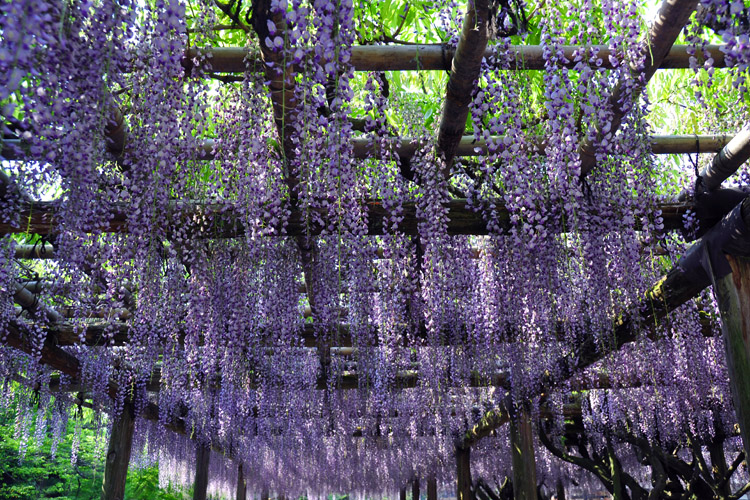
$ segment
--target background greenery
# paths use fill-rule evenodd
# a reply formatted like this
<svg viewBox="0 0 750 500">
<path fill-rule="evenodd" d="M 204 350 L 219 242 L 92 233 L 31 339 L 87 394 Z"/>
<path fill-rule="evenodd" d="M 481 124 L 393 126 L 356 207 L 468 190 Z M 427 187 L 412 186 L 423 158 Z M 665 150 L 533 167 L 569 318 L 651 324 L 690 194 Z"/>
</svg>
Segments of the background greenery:
<svg viewBox="0 0 750 500">
<path fill-rule="evenodd" d="M 65 438 L 60 444 L 54 459 L 50 455 L 51 435 L 47 435 L 41 447 L 30 446 L 24 458 L 20 460 L 19 449 L 19 440 L 14 437 L 15 421 L 15 406 L 0 414 L 0 500 L 33 500 L 46 498 L 86 500 L 100 499 L 104 458 L 100 452 L 102 448 L 90 410 L 84 409 L 82 416 L 70 417 Z M 159 488 L 158 466 L 137 470 L 129 470 L 125 500 L 180 500 L 192 498 L 192 491 L 182 491 L 171 488 L 167 490 Z M 76 463 L 71 463 L 71 449 L 76 418 L 80 418 L 81 434 Z"/>
</svg>

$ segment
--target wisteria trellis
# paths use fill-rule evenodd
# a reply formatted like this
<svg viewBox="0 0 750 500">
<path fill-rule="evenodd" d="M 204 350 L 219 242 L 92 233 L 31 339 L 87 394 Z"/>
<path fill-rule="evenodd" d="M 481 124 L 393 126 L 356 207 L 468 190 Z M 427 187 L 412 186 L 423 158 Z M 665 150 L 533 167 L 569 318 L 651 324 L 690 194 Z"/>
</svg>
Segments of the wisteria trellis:
<svg viewBox="0 0 750 500">
<path fill-rule="evenodd" d="M 587 435 L 602 448 L 613 439 L 638 469 L 619 431 L 660 443 L 695 434 L 708 441 L 719 432 L 734 436 L 734 419 L 720 336 L 702 334 L 715 307 L 709 294 L 671 313 L 669 323 L 657 326 L 659 342 L 644 341 L 611 355 L 615 319 L 638 309 L 644 293 L 665 270 L 652 254 L 660 247 L 677 258 L 685 247 L 664 231 L 659 206 L 660 165 L 651 154 L 639 70 L 646 65 L 640 2 L 609 0 L 544 4 L 539 33 L 545 61 L 540 121 L 523 77 L 511 71 L 511 29 L 524 3 L 496 2 L 497 26 L 468 108 L 474 136 L 488 145 L 475 164 L 446 160 L 421 117 L 408 124 L 410 111 L 378 72 L 358 80 L 351 62 L 362 8 L 348 0 L 254 1 L 253 19 L 234 19 L 246 29 L 249 52 L 262 51 L 265 63 L 248 56 L 243 80 L 218 87 L 209 77 L 211 32 L 220 10 L 206 2 L 165 2 L 12 0 L 0 4 L 0 113 L 4 124 L 2 153 L 20 160 L 4 164 L 2 223 L 17 233 L 32 233 L 21 214 L 43 209 L 55 214 L 53 228 L 44 238 L 54 246 L 55 260 L 34 267 L 13 257 L 21 239 L 7 234 L 2 241 L 0 339 L 22 332 L 30 352 L 0 349 L 3 409 L 15 404 L 23 450 L 50 430 L 59 441 L 70 405 L 83 402 L 116 417 L 126 403 L 136 405 L 138 463 L 159 460 L 165 481 L 191 482 L 192 443 L 172 439 L 175 422 L 188 436 L 243 463 L 249 486 L 289 495 L 342 491 L 372 494 L 396 490 L 416 477 L 452 481 L 454 445 L 486 410 L 532 400 L 535 416 L 552 414 L 550 429 L 563 429 L 562 410 L 572 393 L 607 372 L 609 386 L 585 391 L 579 406 Z M 702 0 L 691 36 L 694 54 L 702 50 L 708 27 L 722 37 L 744 121 L 748 57 L 747 5 L 726 0 Z M 488 480 L 509 475 L 506 431 L 500 430 L 476 447 L 474 475 Z M 538 389 L 583 342 L 593 343 L 603 359 L 541 399 Z M 43 363 L 48 334 L 63 324 L 80 340 L 61 349 L 81 363 L 75 379 Z M 449 231 L 449 201 L 459 196 L 483 217 L 487 235 L 471 236 Z M 445 50 L 456 48 L 464 6 L 449 2 L 429 12 L 448 31 Z M 397 155 L 391 114 L 400 114 L 423 145 L 411 159 Z M 574 475 L 540 447 L 538 463 L 548 486 Z M 18 279 L 42 271 L 44 283 L 32 305 L 18 300 Z M 227 488 L 237 469 L 214 457 L 213 488 Z M 596 145 L 596 168 L 582 181 L 581 144 Z M 697 68 L 696 94 L 710 91 L 711 63 Z M 354 155 L 353 140 L 365 137 L 378 153 L 364 160 Z M 614 131 L 613 92 L 618 92 L 622 124 Z M 613 54 L 603 66 L 593 46 L 606 44 Z M 367 116 L 360 130 L 349 116 L 357 107 Z M 405 213 L 414 206 L 416 229 L 405 230 Z M 381 212 L 377 237 L 372 229 L 374 206 Z M 562 50 L 576 44 L 572 69 Z M 95 327 L 104 333 L 93 346 L 89 334 Z M 197 48 L 197 59 L 186 61 L 187 48 Z M 727 450 L 742 446 L 729 436 Z M 204 140 L 213 139 L 208 161 Z"/>
</svg>

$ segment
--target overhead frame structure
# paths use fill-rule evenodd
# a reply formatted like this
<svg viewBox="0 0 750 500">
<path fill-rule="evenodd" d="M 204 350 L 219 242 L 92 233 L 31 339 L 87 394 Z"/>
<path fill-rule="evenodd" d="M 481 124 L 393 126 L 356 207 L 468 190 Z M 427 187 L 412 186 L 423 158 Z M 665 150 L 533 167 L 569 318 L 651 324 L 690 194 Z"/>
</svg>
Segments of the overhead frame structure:
<svg viewBox="0 0 750 500">
<path fill-rule="evenodd" d="M 486 28 L 487 21 L 470 8 L 465 19 L 465 29 L 455 53 L 446 58 L 441 46 L 358 47 L 354 49 L 352 63 L 357 71 L 412 70 L 445 70 L 449 60 L 451 72 L 438 141 L 439 150 L 448 166 L 457 156 L 479 155 L 487 146 L 462 136 L 468 108 L 468 94 L 479 71 L 478 63 L 486 56 L 486 40 L 472 40 Z M 709 277 L 688 273 L 678 264 L 649 291 L 644 300 L 644 313 L 637 317 L 624 315 L 616 319 L 616 348 L 636 340 L 643 325 L 655 322 L 711 284 Z M 718 152 L 711 168 L 704 173 L 706 191 L 715 190 L 750 157 L 750 135 L 746 126 L 734 139 L 721 136 L 654 136 L 651 140 L 655 154 Z M 674 41 L 698 3 L 694 0 L 664 1 L 651 35 L 653 57 L 645 71 L 646 82 L 658 68 L 687 68 L 686 47 L 673 47 Z M 73 343 L 73 330 L 58 311 L 48 308 L 46 313 L 55 327 L 48 330 L 40 361 L 76 380 L 80 378 L 80 361 L 59 347 Z M 281 75 L 271 71 L 267 74 L 279 133 L 282 138 L 284 155 L 288 158 L 295 154 L 290 139 L 296 104 L 293 100 L 294 73 L 289 69 Z M 509 408 L 499 408 L 487 414 L 457 443 L 458 499 L 472 499 L 471 485 L 461 471 L 467 472 L 470 447 L 510 419 Z M 0 234 L 23 233 L 46 235 L 55 231 L 55 205 L 38 202 L 21 207 L 22 227 L 0 225 Z M 463 200 L 454 200 L 449 205 L 451 234 L 487 234 L 487 223 L 480 214 Z M 573 363 L 568 359 L 560 359 L 561 376 L 543 381 L 538 393 L 548 393 L 606 355 L 582 344 Z M 287 235 L 296 237 L 302 257 L 305 279 L 301 286 L 310 303 L 309 317 L 315 318 L 316 307 L 311 268 L 312 250 L 303 239 L 302 214 L 293 210 Z M 213 71 L 229 73 L 245 71 L 245 49 L 216 48 L 211 51 Z M 513 47 L 517 70 L 535 70 L 543 68 L 540 47 Z M 693 206 L 687 201 L 661 204 L 665 230 L 681 229 L 683 215 Z M 734 228 L 730 213 L 689 250 L 685 258 L 704 251 L 707 241 Z M 110 445 L 123 449 L 122 456 L 129 456 L 128 430 L 133 425 L 127 414 L 116 427 Z M 22 324 L 8 326 L 7 345 L 25 352 L 32 352 Z M 109 207 L 112 217 L 107 232 L 127 232 L 127 206 Z M 377 201 L 368 204 L 369 234 L 382 234 L 383 210 Z M 218 231 L 210 225 L 193 229 L 210 237 L 232 237 L 242 233 L 242 227 L 228 228 L 217 219 Z M 175 203 L 175 217 L 211 213 L 211 205 Z M 54 247 L 17 248 L 16 258 L 54 258 Z M 304 345 L 317 347 L 322 366 L 330 363 L 331 350 L 347 346 L 321 345 L 309 334 Z M 28 289 L 19 283 L 15 297 L 16 303 L 26 308 L 41 307 Z M 591 144 L 584 144 L 580 151 L 584 160 L 581 171 L 583 177 L 595 167 L 596 152 Z M 407 234 L 418 234 L 415 207 L 406 207 L 406 217 L 401 230 Z M 124 485 L 124 475 L 121 468 L 106 476 L 105 488 L 113 492 Z M 100 324 L 88 329 L 84 336 L 87 343 L 99 343 L 104 330 Z M 354 144 L 355 156 L 365 158 L 375 150 L 363 140 Z M 750 200 L 746 199 L 738 205 L 741 220 L 750 228 Z M 396 151 L 399 156 L 410 157 L 419 145 L 412 141 L 405 141 Z M 715 61 L 714 67 L 724 67 L 723 52 L 711 45 L 708 49 Z M 258 61 L 273 61 L 278 56 L 262 43 Z M 418 371 L 401 374 L 404 388 L 412 387 L 418 377 Z M 112 343 L 121 345 L 127 338 L 127 326 L 122 323 Z M 160 410 L 150 404 L 140 416 L 157 421 Z M 355 373 L 340 382 L 340 388 L 354 388 L 359 384 Z M 186 435 L 185 423 L 179 420 L 166 424 L 170 430 Z M 475 381 L 504 387 L 507 383 L 499 373 L 496 379 Z M 189 70 L 196 53 L 192 48 L 182 64 Z M 200 467 L 198 472 L 205 496 L 206 467 Z M 206 144 L 201 159 L 210 160 L 213 145 Z M 625 113 L 617 112 L 611 125 L 615 131 Z M 598 54 L 606 68 L 609 54 L 601 47 Z M 326 369 L 316 386 L 323 388 L 328 386 Z M 273 19 L 279 32 L 288 29 L 279 17 Z M 285 180 L 293 193 L 297 180 L 291 177 Z M 108 392 L 114 398 L 118 389 L 111 381 Z M 208 461 L 206 451 L 199 446 L 203 465 Z M 122 126 L 108 132 L 113 136 L 122 133 Z M 9 189 L 9 179 L 4 179 L 3 192 Z M 482 0 L 477 0 L 475 8 L 482 10 Z M 566 53 L 572 53 L 574 47 L 565 47 Z M 619 97 L 616 91 L 612 98 L 616 103 Z"/>
</svg>

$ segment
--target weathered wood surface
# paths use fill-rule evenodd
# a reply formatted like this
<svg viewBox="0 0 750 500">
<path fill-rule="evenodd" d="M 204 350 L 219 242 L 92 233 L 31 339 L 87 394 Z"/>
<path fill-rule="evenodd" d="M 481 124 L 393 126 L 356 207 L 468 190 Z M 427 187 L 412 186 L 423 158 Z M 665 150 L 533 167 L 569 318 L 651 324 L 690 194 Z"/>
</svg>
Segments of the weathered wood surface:
<svg viewBox="0 0 750 500">
<path fill-rule="evenodd" d="M 464 133 L 473 91 L 480 74 L 481 65 L 490 36 L 490 18 L 493 14 L 489 5 L 489 0 L 468 1 L 467 9 L 457 47 L 451 65 L 450 75 L 447 84 L 437 142 L 439 156 L 444 162 L 441 173 L 443 178 L 448 178 L 449 171 L 459 143 Z"/>
<path fill-rule="evenodd" d="M 183 225 L 191 235 L 206 238 L 229 238 L 244 235 L 244 229 L 231 205 L 187 202 L 174 202 L 166 219 L 174 226 Z M 20 211 L 20 224 L 16 225 L 5 223 L 0 224 L 0 235 L 19 233 L 49 235 L 61 230 L 54 202 L 39 202 L 33 205 L 24 205 Z M 483 214 L 474 210 L 463 199 L 453 199 L 444 204 L 448 210 L 448 233 L 454 235 L 485 235 L 489 233 Z M 110 219 L 104 227 L 79 228 L 84 232 L 95 233 L 129 233 L 128 215 L 134 208 L 120 204 L 108 206 Z M 683 228 L 683 216 L 692 205 L 684 202 L 673 202 L 659 204 L 665 231 Z M 385 220 L 387 212 L 380 201 L 365 201 L 364 205 L 368 215 L 367 235 L 381 235 L 386 233 Z M 316 225 L 308 226 L 302 211 L 294 209 L 291 213 L 286 231 L 286 236 L 302 236 L 309 230 L 312 235 L 320 234 L 322 228 Z M 408 235 L 418 235 L 418 224 L 424 220 L 416 216 L 416 204 L 410 202 L 403 205 L 404 218 L 398 229 Z M 510 215 L 499 200 L 495 210 L 500 227 L 511 229 Z M 565 227 L 549 227 L 551 231 L 564 231 Z"/>
<path fill-rule="evenodd" d="M 638 95 L 645 87 L 671 49 L 678 36 L 695 10 L 698 4 L 698 0 L 664 0 L 649 31 L 647 39 L 648 43 L 644 46 L 645 65 L 640 74 L 641 79 L 634 83 L 620 80 L 610 95 L 609 101 L 613 114 L 607 134 L 614 135 L 619 128 L 625 115 L 629 111 L 626 107 L 628 100 L 627 95 L 632 92 L 637 100 Z M 582 178 L 592 171 L 596 165 L 596 147 L 594 142 L 586 140 L 580 145 L 579 150 L 581 159 L 580 174 Z M 601 138 L 603 123 L 596 126 L 596 135 Z"/>
<path fill-rule="evenodd" d="M 724 339 L 727 366 L 734 405 L 746 454 L 750 451 L 750 258 L 727 256 L 732 272 L 724 277 L 713 276 L 715 291 L 722 320 L 722 332 Z"/>
<path fill-rule="evenodd" d="M 743 127 L 738 134 L 733 137 L 730 142 L 725 145 L 713 159 L 712 163 L 700 172 L 702 187 L 709 191 L 717 189 L 723 181 L 736 172 L 740 167 L 744 163 L 750 158 L 750 124 Z"/>
<path fill-rule="evenodd" d="M 472 488 L 472 483 L 470 463 L 470 447 L 456 446 L 456 454 L 457 481 L 456 483 L 457 489 L 456 500 L 474 500 L 474 494 Z"/>
<path fill-rule="evenodd" d="M 208 477 L 210 458 L 211 448 L 200 443 L 196 443 L 196 467 L 194 485 L 193 500 L 207 500 L 207 495 Z"/>
<path fill-rule="evenodd" d="M 355 71 L 449 71 L 452 63 L 454 51 L 439 44 L 422 44 L 420 45 L 370 45 L 353 47 L 350 61 Z M 257 53 L 250 53 L 245 47 L 215 47 L 199 49 L 209 56 L 212 71 L 219 73 L 244 73 L 247 67 L 253 68 L 262 68 L 262 61 Z M 515 45 L 508 48 L 512 56 L 511 70 L 544 70 L 546 61 L 543 56 L 543 47 L 539 45 Z M 661 69 L 678 68 L 689 68 L 688 46 L 682 45 L 672 47 L 659 66 Z M 608 46 L 593 46 L 596 50 L 595 57 L 588 63 L 593 67 L 612 68 L 610 57 L 611 53 Z M 706 47 L 714 61 L 713 68 L 726 68 L 725 55 L 718 45 L 710 45 Z M 581 50 L 582 46 L 562 46 L 562 50 L 566 60 L 564 67 L 572 68 L 578 63 L 573 59 L 574 51 Z M 192 67 L 192 60 L 198 56 L 198 49 L 192 48 L 187 51 L 183 64 L 187 69 Z M 494 48 L 485 49 L 484 57 L 488 58 L 494 54 Z M 248 56 L 247 66 L 245 61 Z"/>
<path fill-rule="evenodd" d="M 120 414 L 113 422 L 104 467 L 104 479 L 101 494 L 101 500 L 124 500 L 125 488 L 135 425 L 134 409 L 132 404 L 126 402 Z"/>
<path fill-rule="evenodd" d="M 427 482 L 427 500 L 438 500 L 437 491 L 437 481 L 435 477 L 430 477 Z"/>
<path fill-rule="evenodd" d="M 718 153 L 733 140 L 732 136 L 724 134 L 702 134 L 698 135 L 649 135 L 649 140 L 653 154 L 675 154 Z M 420 138 L 408 137 L 393 137 L 387 149 L 403 159 L 410 159 L 426 144 Z M 377 157 L 381 154 L 381 147 L 379 142 L 367 137 L 354 137 L 352 141 L 353 156 L 358 159 Z M 487 142 L 483 139 L 477 140 L 472 136 L 462 136 L 455 152 L 456 156 L 465 157 L 476 157 L 487 153 Z M 216 158 L 215 150 L 216 144 L 213 139 L 205 139 L 196 154 L 197 159 L 208 161 Z M 545 143 L 544 136 L 529 141 L 533 154 L 545 155 Z M 9 150 L 4 150 L 0 155 L 3 159 L 14 160 L 22 160 L 28 157 L 25 153 L 17 154 Z M 7 139 L 3 143 L 22 146 L 21 140 Z M 492 136 L 490 140 L 494 142 L 501 142 L 505 139 L 501 136 Z"/>
<path fill-rule="evenodd" d="M 514 500 L 537 500 L 537 486 L 533 434 L 530 413 L 527 408 L 520 408 L 510 421 L 510 437 Z"/>
<path fill-rule="evenodd" d="M 238 474 L 235 500 L 246 500 L 247 496 L 247 486 L 245 477 L 244 472 L 243 464 L 240 462 L 238 466 Z"/>
</svg>

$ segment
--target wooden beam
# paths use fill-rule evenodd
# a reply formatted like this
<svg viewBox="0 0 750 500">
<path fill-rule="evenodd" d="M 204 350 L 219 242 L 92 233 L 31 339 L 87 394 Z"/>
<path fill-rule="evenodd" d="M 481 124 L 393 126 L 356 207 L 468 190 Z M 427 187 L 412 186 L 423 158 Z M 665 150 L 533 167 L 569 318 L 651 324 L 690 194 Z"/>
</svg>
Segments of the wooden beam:
<svg viewBox="0 0 750 500">
<path fill-rule="evenodd" d="M 207 495 L 208 477 L 211 448 L 201 443 L 196 443 L 196 470 L 194 484 L 193 500 L 207 500 Z"/>
<path fill-rule="evenodd" d="M 101 493 L 101 500 L 124 500 L 125 487 L 132 446 L 133 436 L 135 425 L 134 408 L 132 403 L 126 403 L 119 416 L 113 421 L 104 468 L 104 480 Z"/>
<path fill-rule="evenodd" d="M 351 63 L 355 71 L 375 72 L 388 71 L 450 71 L 455 51 L 440 44 L 421 44 L 419 45 L 369 45 L 352 47 Z M 261 68 L 262 62 L 257 52 L 252 52 L 243 47 L 213 47 L 200 49 L 201 54 L 207 54 L 211 65 L 211 71 L 218 73 L 244 73 L 247 67 Z M 541 45 L 513 45 L 508 48 L 512 59 L 510 70 L 544 70 L 546 62 Z M 660 69 L 679 68 L 690 68 L 688 45 L 673 46 L 660 65 Z M 593 63 L 589 63 L 594 67 L 612 69 L 610 58 L 612 54 L 607 46 L 599 45 L 594 47 L 597 52 Z M 588 53 L 591 46 L 561 46 L 566 61 L 562 65 L 571 69 L 577 64 L 573 57 L 574 52 L 583 49 Z M 708 45 L 706 49 L 714 60 L 713 68 L 726 68 L 725 54 L 718 45 Z M 198 56 L 198 49 L 191 48 L 187 52 L 182 64 L 187 68 L 192 67 L 192 60 Z M 494 48 L 485 49 L 484 57 L 488 58 L 494 54 Z"/>
<path fill-rule="evenodd" d="M 473 90 L 479 77 L 481 65 L 490 35 L 489 22 L 492 14 L 488 0 L 469 0 L 463 23 L 463 27 L 451 65 L 450 77 L 446 86 L 446 92 L 438 136 L 438 153 L 444 162 L 441 174 L 443 178 L 447 178 L 459 143 L 464 133 Z"/>
<path fill-rule="evenodd" d="M 536 466 L 535 461 L 533 435 L 530 413 L 527 408 L 520 408 L 510 421 L 510 440 L 512 465 L 514 500 L 537 500 Z"/>
<path fill-rule="evenodd" d="M 55 250 L 53 245 L 44 243 L 46 244 L 32 245 L 16 245 L 14 249 L 14 259 L 55 259 L 56 255 Z"/>
<path fill-rule="evenodd" d="M 232 207 L 225 204 L 186 202 L 172 202 L 168 216 L 176 225 L 182 225 L 193 237 L 210 238 L 224 238 L 239 237 L 245 232 Z M 21 224 L 0 223 L 0 235 L 11 234 L 28 234 L 49 235 L 61 230 L 54 202 L 39 202 L 33 205 L 23 205 L 19 213 Z M 444 203 L 448 211 L 448 233 L 452 235 L 484 235 L 489 234 L 483 215 L 472 208 L 462 199 L 455 199 Z M 693 205 L 683 202 L 672 202 L 659 204 L 665 231 L 683 228 L 683 216 Z M 109 225 L 98 230 L 105 233 L 129 233 L 128 213 L 135 208 L 122 204 L 114 204 L 102 209 L 109 211 Z M 363 203 L 368 214 L 367 235 L 383 235 L 387 229 L 384 223 L 387 213 L 381 202 L 366 199 Z M 416 203 L 408 202 L 403 205 L 403 219 L 398 229 L 408 235 L 417 235 L 420 221 L 416 216 Z M 308 229 L 305 213 L 293 207 L 286 230 L 286 236 L 303 236 Z M 505 210 L 503 200 L 497 200 L 495 212 L 498 216 L 500 228 L 511 229 L 510 214 Z M 322 228 L 316 225 L 308 228 L 313 235 L 319 234 Z M 568 227 L 549 227 L 550 231 L 568 231 Z M 194 222 L 199 216 L 208 221 L 199 225 Z"/>
<path fill-rule="evenodd" d="M 704 134 L 700 135 L 652 135 L 648 137 L 653 153 L 658 155 L 671 154 L 718 153 L 732 141 L 733 137 L 725 134 Z M 393 138 L 388 147 L 389 151 L 404 159 L 410 159 L 426 144 L 421 138 L 403 137 Z M 460 140 L 456 150 L 456 157 L 476 157 L 487 153 L 487 141 L 483 139 L 478 140 L 473 136 L 463 135 Z M 381 144 L 367 137 L 359 136 L 352 139 L 353 156 L 358 159 L 377 157 L 381 154 Z M 215 159 L 215 151 L 216 142 L 212 139 L 206 139 L 200 145 L 196 155 L 197 159 L 208 161 Z M 545 149 L 546 145 L 544 136 L 529 140 L 533 153 L 545 156 Z M 31 258 L 26 256 L 34 252 L 34 245 L 17 245 L 18 252 L 16 258 Z M 5 154 L 1 157 L 11 160 L 24 160 L 26 156 Z M 39 248 L 39 253 L 54 252 L 54 248 L 48 244 L 44 249 Z M 504 136 L 492 136 L 490 141 L 502 141 Z M 20 140 L 6 140 L 5 143 L 16 143 L 21 144 Z"/>
<path fill-rule="evenodd" d="M 743 163 L 750 159 L 750 124 L 746 124 L 740 131 L 730 142 L 723 147 L 719 153 L 714 158 L 711 164 L 700 172 L 702 188 L 708 191 L 712 191 L 718 188 L 722 182 L 737 171 Z"/>
<path fill-rule="evenodd" d="M 645 65 L 640 75 L 634 74 L 635 83 L 621 80 L 617 83 L 610 96 L 609 101 L 613 114 L 607 134 L 614 135 L 621 125 L 622 120 L 629 109 L 625 107 L 629 101 L 625 98 L 627 93 L 633 92 L 635 98 L 641 92 L 670 51 L 675 41 L 697 6 L 699 0 L 664 0 L 651 27 L 644 47 Z M 596 167 L 596 147 L 593 141 L 584 140 L 579 147 L 579 152 L 581 161 L 580 174 L 582 179 Z M 598 124 L 595 131 L 598 139 L 603 135 L 602 130 L 605 124 Z M 628 87 L 635 84 L 635 88 Z"/>
<path fill-rule="evenodd" d="M 711 266 L 713 284 L 722 320 L 722 332 L 725 346 L 726 360 L 734 406 L 746 455 L 750 450 L 750 260 L 746 257 L 735 257 L 727 254 L 726 258 L 731 268 L 731 273 L 723 276 Z M 705 261 L 711 265 L 712 258 L 707 247 Z"/>
</svg>

